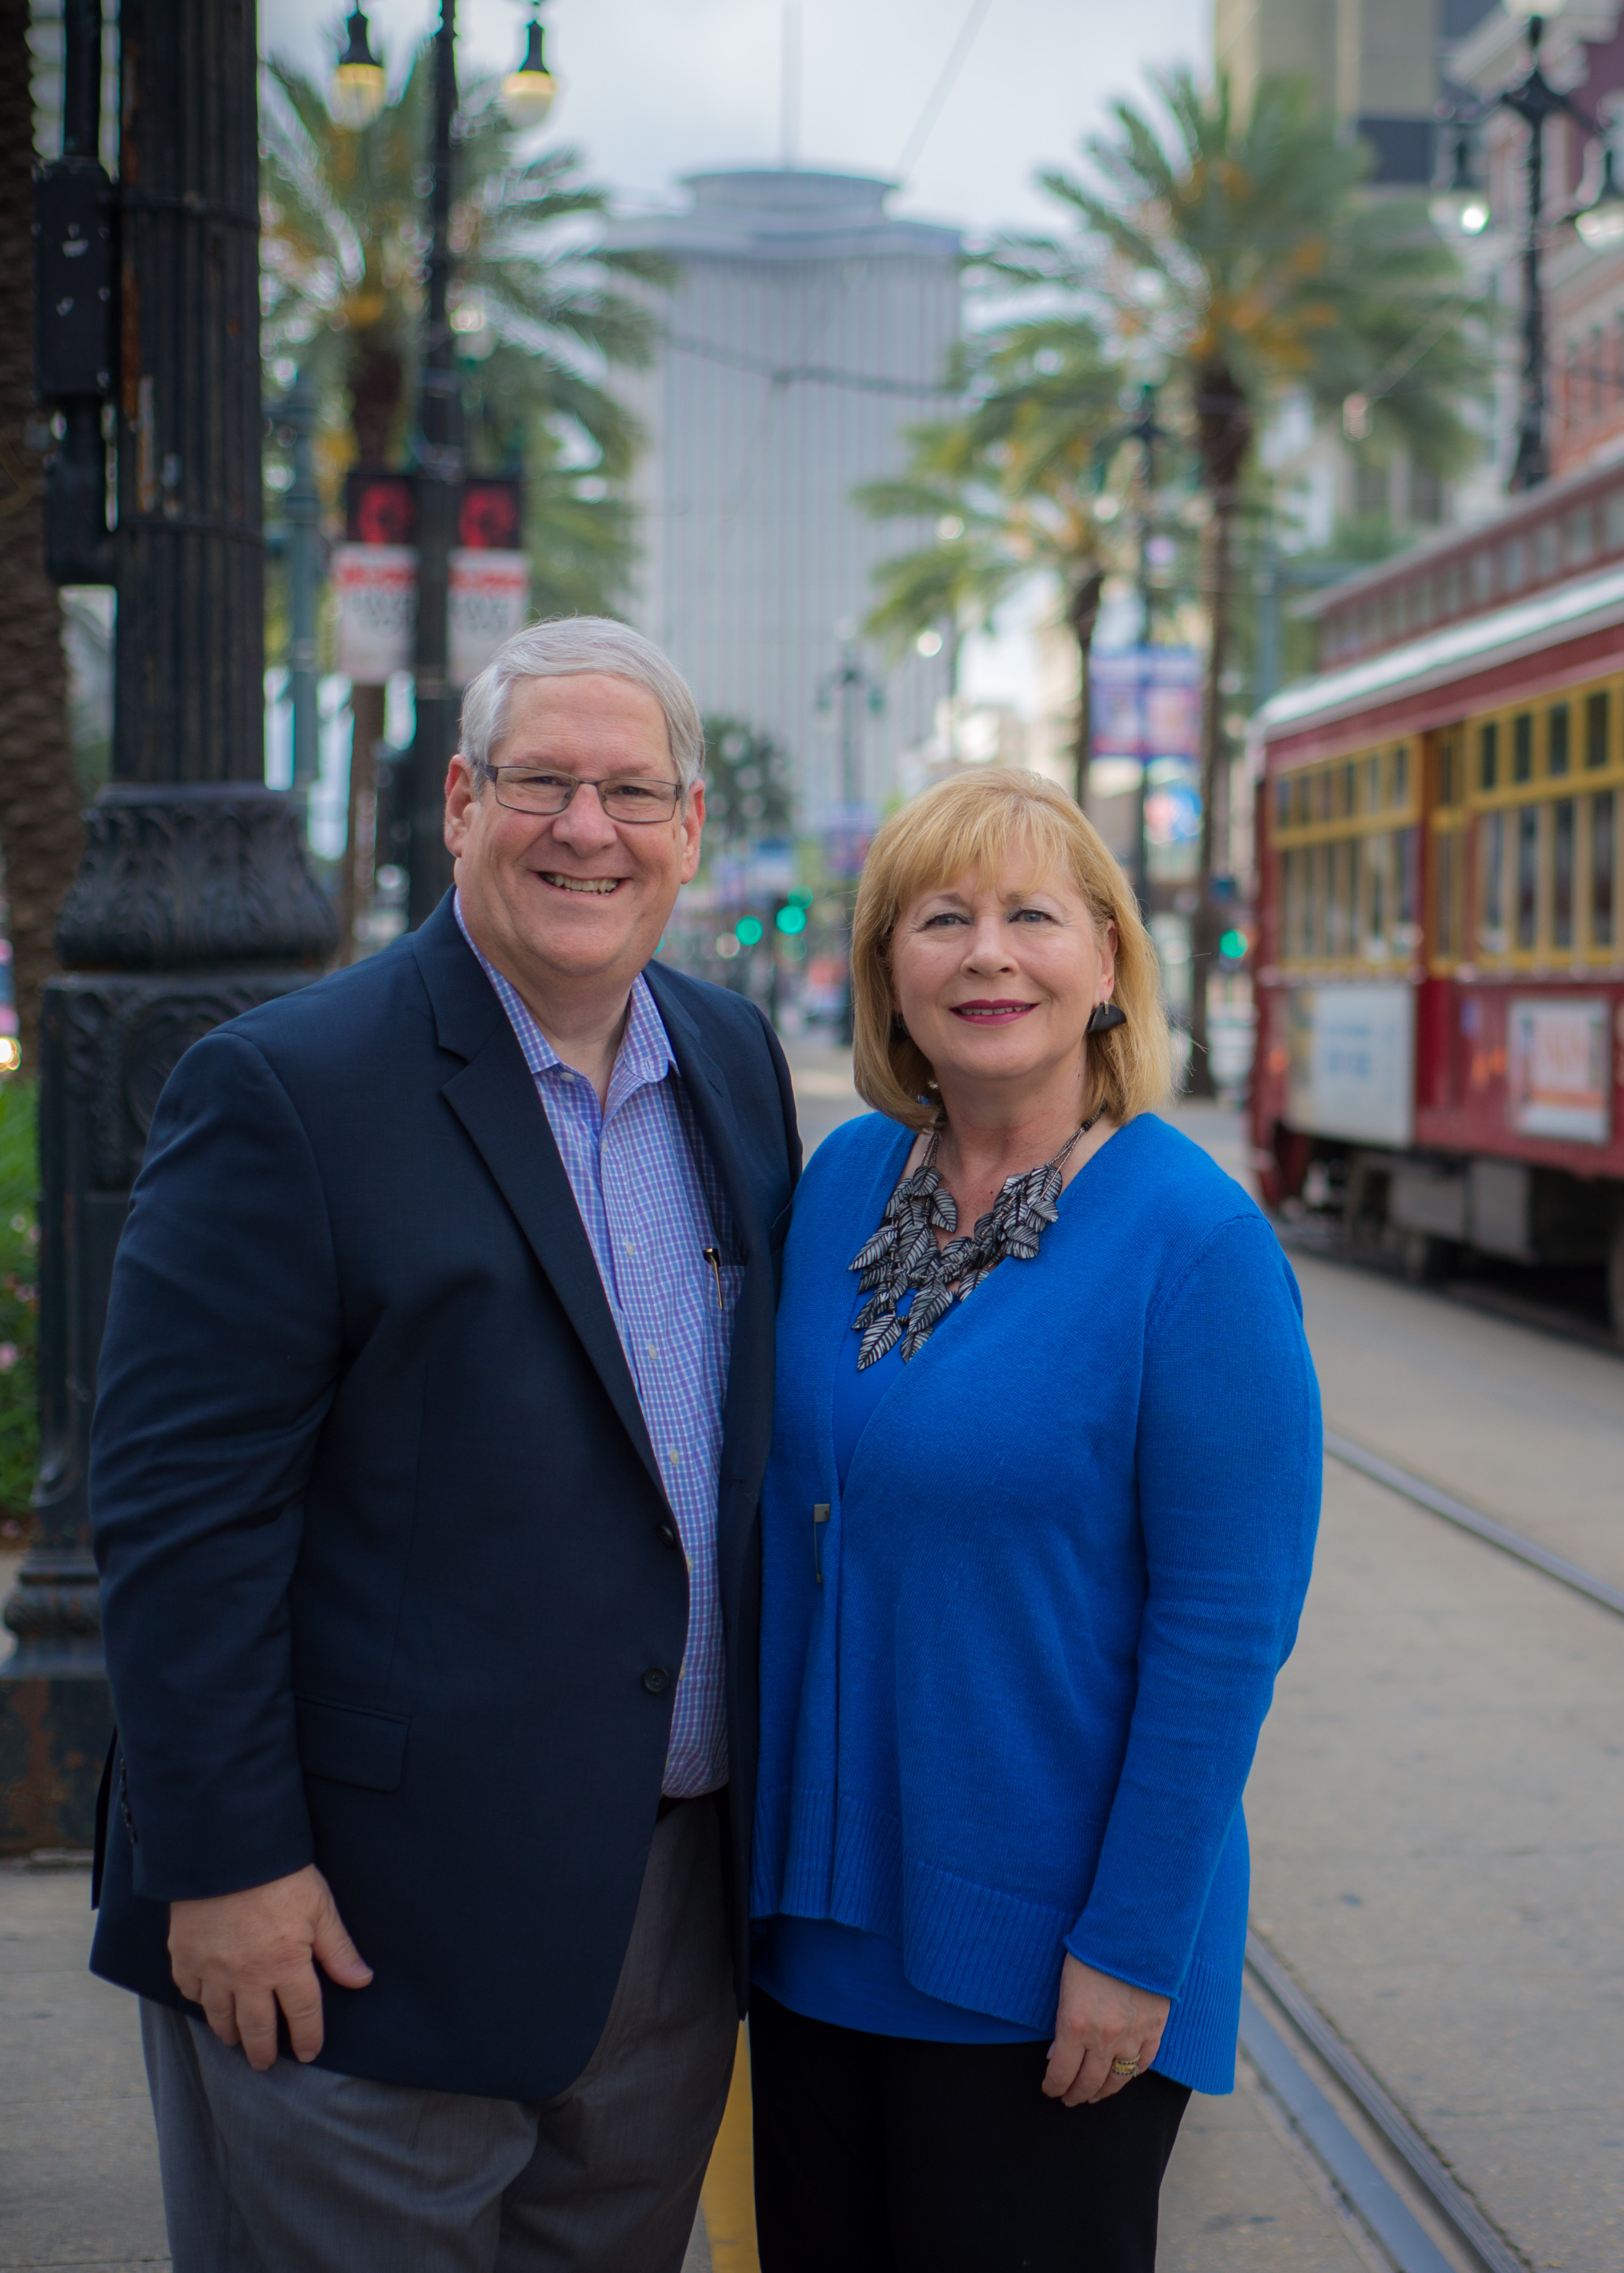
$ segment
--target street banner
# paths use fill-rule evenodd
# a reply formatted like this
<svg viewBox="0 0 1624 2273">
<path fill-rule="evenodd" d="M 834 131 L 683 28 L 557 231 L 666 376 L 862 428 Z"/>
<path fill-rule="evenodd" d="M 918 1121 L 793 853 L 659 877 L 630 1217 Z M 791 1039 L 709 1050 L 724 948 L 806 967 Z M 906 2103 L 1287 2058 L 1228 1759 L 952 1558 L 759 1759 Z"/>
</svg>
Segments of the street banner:
<svg viewBox="0 0 1624 2273">
<path fill-rule="evenodd" d="M 528 557 L 523 551 L 460 548 L 451 553 L 449 590 L 450 677 L 455 685 L 465 686 L 488 664 L 503 642 L 529 620 L 530 573 Z"/>
<path fill-rule="evenodd" d="M 359 685 L 382 685 L 395 673 L 412 669 L 416 622 L 417 550 L 410 545 L 349 544 L 335 548 L 332 558 L 331 580 L 338 611 L 337 669 Z"/>
<path fill-rule="evenodd" d="M 335 548 L 331 576 L 338 604 L 338 670 L 357 684 L 376 685 L 413 667 L 416 630 L 417 553 L 414 546 L 348 544 Z M 461 547 L 451 553 L 448 596 L 449 674 L 454 684 L 463 686 L 488 663 L 502 642 L 529 619 L 530 565 L 523 552 Z"/>
<path fill-rule="evenodd" d="M 1140 647 L 1093 654 L 1090 663 L 1091 742 L 1094 756 L 1198 760 L 1200 746 L 1202 664 L 1196 650 L 1173 647 Z"/>
<path fill-rule="evenodd" d="M 821 817 L 819 833 L 823 839 L 824 860 L 829 875 L 836 881 L 850 881 L 860 874 L 879 821 L 876 810 L 866 802 L 827 806 Z"/>
</svg>

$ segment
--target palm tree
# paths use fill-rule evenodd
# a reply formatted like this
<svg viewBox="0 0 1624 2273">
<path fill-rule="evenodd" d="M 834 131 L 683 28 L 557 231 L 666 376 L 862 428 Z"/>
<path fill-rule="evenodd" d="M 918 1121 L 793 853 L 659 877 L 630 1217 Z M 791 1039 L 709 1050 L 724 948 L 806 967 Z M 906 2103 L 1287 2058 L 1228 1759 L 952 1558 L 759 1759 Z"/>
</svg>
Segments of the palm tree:
<svg viewBox="0 0 1624 2273">
<path fill-rule="evenodd" d="M 1417 463 L 1447 471 L 1462 464 L 1476 446 L 1461 406 L 1487 386 L 1487 360 L 1470 330 L 1458 265 L 1431 228 L 1422 202 L 1363 193 L 1369 154 L 1317 111 L 1307 83 L 1265 79 L 1243 116 L 1224 78 L 1206 91 L 1183 69 L 1158 79 L 1164 122 L 1124 101 L 1115 104 L 1113 130 L 1085 143 L 1088 178 L 1050 169 L 1039 181 L 1069 214 L 1069 235 L 1005 240 L 993 265 L 1006 283 L 1041 296 L 1046 307 L 1086 311 L 1117 349 L 1166 378 L 1165 401 L 1182 403 L 1209 511 L 1204 581 L 1210 621 L 1203 741 L 1203 885 L 1195 944 L 1192 1086 L 1210 1093 L 1206 1053 L 1207 977 L 1222 919 L 1211 882 L 1214 856 L 1227 842 L 1227 763 L 1222 690 L 1230 649 L 1236 527 L 1256 433 L 1285 394 L 1304 391 L 1323 409 L 1365 396 L 1375 440 L 1402 445 Z"/>
<path fill-rule="evenodd" d="M 605 193 L 580 179 L 578 154 L 561 146 L 525 160 L 495 98 L 494 81 L 469 88 L 459 109 L 453 244 L 457 256 L 456 324 L 470 464 L 485 470 L 524 469 L 533 604 L 539 614 L 615 612 L 634 559 L 634 514 L 626 490 L 640 437 L 635 422 L 604 379 L 608 368 L 647 362 L 655 334 L 646 296 L 623 289 L 664 273 L 651 256 L 605 248 L 590 224 L 605 212 Z M 265 356 L 274 379 L 289 385 L 298 366 L 312 367 L 325 401 L 329 477 L 348 462 L 403 462 L 410 452 L 407 417 L 421 327 L 425 241 L 419 182 L 433 95 L 432 48 L 423 46 L 400 93 L 360 131 L 335 124 L 318 87 L 288 65 L 272 62 L 264 90 Z M 372 794 L 372 752 L 383 730 L 381 689 L 354 689 L 350 827 L 345 859 L 346 955 L 368 855 L 356 822 Z"/>
<path fill-rule="evenodd" d="M 963 417 L 915 429 L 911 462 L 902 476 L 864 485 L 857 498 L 876 517 L 930 521 L 936 532 L 930 544 L 883 564 L 876 576 L 880 596 L 867 628 L 898 647 L 945 619 L 952 632 L 989 625 L 1012 591 L 1039 575 L 1055 581 L 1079 651 L 1079 694 L 1073 784 L 1079 803 L 1086 799 L 1089 754 L 1089 656 L 1108 562 L 1095 496 L 1101 454 L 1116 415 L 1122 379 L 1090 320 L 1046 317 L 992 330 L 959 358 L 956 379 L 972 398 Z"/>
<path fill-rule="evenodd" d="M 620 492 L 641 439 L 634 419 L 604 379 L 608 367 L 646 364 L 657 333 L 645 294 L 622 288 L 664 274 L 650 255 L 608 247 L 588 224 L 606 212 L 606 192 L 580 178 L 578 153 L 562 146 L 523 160 L 490 82 L 468 89 L 458 113 L 456 201 L 451 230 L 458 275 L 453 319 L 463 349 L 463 395 L 471 464 L 492 471 L 534 459 L 539 478 L 530 516 L 545 585 L 548 540 L 556 527 L 576 577 L 586 574 L 595 602 L 611 599 L 630 561 L 630 539 Z M 377 463 L 410 446 L 403 425 L 418 343 L 426 246 L 419 186 L 432 92 L 432 49 L 424 45 L 403 86 L 371 126 L 357 131 L 335 124 L 317 86 L 284 64 L 270 64 L 264 110 L 264 348 L 274 378 L 290 380 L 295 365 L 312 365 L 331 405 L 348 396 L 349 439 L 357 455 Z"/>
</svg>

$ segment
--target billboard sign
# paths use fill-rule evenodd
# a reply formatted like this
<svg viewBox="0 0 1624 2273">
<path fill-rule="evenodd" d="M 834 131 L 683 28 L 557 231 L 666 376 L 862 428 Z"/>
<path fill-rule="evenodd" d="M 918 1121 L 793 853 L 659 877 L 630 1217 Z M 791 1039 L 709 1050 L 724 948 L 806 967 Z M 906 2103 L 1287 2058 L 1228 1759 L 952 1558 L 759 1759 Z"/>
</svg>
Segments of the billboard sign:
<svg viewBox="0 0 1624 2273">
<path fill-rule="evenodd" d="M 1610 1142 L 1613 1079 L 1611 1007 L 1605 998 L 1513 998 L 1508 1007 L 1507 1037 L 1507 1109 L 1509 1126 L 1518 1133 L 1602 1145 Z"/>
</svg>

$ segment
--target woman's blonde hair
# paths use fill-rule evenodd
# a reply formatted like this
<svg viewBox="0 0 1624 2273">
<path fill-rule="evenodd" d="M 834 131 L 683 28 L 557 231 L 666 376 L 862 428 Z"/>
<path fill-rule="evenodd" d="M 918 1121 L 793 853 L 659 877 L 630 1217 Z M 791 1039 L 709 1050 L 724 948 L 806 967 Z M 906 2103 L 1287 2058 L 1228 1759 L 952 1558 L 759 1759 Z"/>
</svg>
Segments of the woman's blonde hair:
<svg viewBox="0 0 1624 2273">
<path fill-rule="evenodd" d="M 1087 1041 L 1085 1113 L 1102 1111 L 1119 1125 L 1166 1102 L 1172 1086 L 1170 1043 L 1154 949 L 1140 918 L 1133 889 L 1096 830 L 1069 795 L 1037 774 L 1013 769 L 975 769 L 933 786 L 891 815 L 877 832 L 864 868 L 856 900 L 852 945 L 855 1085 L 866 1102 L 890 1118 L 921 1130 L 934 1126 L 939 1116 L 931 1064 L 894 1016 L 891 953 L 896 925 L 904 910 L 924 893 L 1001 871 L 1012 859 L 1031 861 L 1034 879 L 1057 871 L 1070 876 L 1088 906 L 1100 935 L 1113 923 L 1118 936 L 1113 996 L 1128 1023 Z"/>
</svg>

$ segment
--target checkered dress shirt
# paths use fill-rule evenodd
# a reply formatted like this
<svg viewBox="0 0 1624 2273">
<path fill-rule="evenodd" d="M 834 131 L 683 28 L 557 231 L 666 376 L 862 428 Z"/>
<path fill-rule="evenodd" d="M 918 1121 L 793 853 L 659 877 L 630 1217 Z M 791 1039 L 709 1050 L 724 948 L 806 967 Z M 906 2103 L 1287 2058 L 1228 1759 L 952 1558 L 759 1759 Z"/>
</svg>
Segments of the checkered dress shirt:
<svg viewBox="0 0 1624 2273">
<path fill-rule="evenodd" d="M 613 1066 L 605 1110 L 590 1080 L 560 1060 L 517 992 L 473 945 L 458 896 L 456 919 L 511 1022 L 558 1144 L 628 1362 L 687 1560 L 689 1595 L 687 1647 L 676 1689 L 663 1789 L 673 1797 L 694 1797 L 719 1787 L 727 1778 L 725 1675 L 716 1547 L 722 1421 L 733 1313 L 740 1279 L 724 1191 L 703 1143 L 652 994 L 641 975 L 633 985 L 627 1027 Z M 707 1247 L 719 1252 L 719 1268 L 704 1259 Z"/>
</svg>

